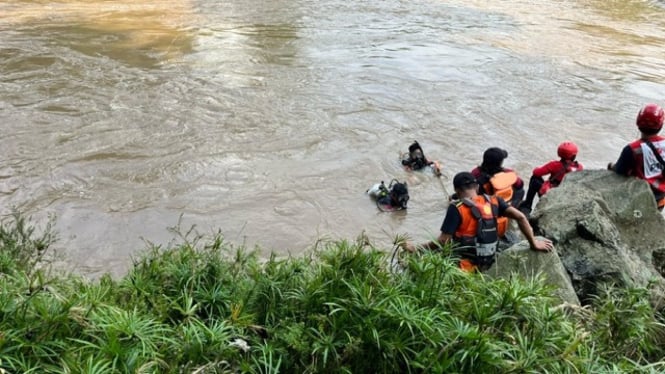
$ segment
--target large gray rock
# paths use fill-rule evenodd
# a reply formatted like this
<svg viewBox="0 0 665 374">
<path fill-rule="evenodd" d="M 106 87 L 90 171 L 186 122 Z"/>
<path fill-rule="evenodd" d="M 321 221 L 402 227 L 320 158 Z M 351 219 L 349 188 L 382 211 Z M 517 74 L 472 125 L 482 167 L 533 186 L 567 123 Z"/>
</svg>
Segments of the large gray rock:
<svg viewBox="0 0 665 374">
<path fill-rule="evenodd" d="M 585 303 L 605 284 L 612 284 L 620 287 L 633 286 L 647 286 L 651 288 L 652 302 L 661 307 L 665 298 L 665 281 L 663 277 L 665 265 L 665 220 L 657 209 L 652 192 L 644 181 L 633 178 L 625 178 L 605 169 L 570 173 L 558 188 L 553 189 L 538 202 L 531 217 L 532 224 L 537 233 L 553 240 L 562 263 L 570 276 L 572 285 L 581 301 Z"/>
<path fill-rule="evenodd" d="M 555 251 L 549 253 L 531 250 L 527 241 L 525 240 L 514 245 L 497 255 L 496 263 L 485 273 L 491 276 L 508 279 L 516 274 L 525 279 L 531 279 L 535 277 L 543 277 L 546 282 L 555 288 L 554 293 L 561 301 L 576 305 L 580 304 L 579 300 L 569 278 L 568 274 L 559 257 Z"/>
</svg>

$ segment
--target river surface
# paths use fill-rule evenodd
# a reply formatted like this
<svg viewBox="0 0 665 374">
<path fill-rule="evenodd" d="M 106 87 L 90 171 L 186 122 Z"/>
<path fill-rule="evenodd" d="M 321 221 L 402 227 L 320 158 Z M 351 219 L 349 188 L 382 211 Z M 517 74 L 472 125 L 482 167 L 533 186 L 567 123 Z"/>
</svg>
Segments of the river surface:
<svg viewBox="0 0 665 374">
<path fill-rule="evenodd" d="M 266 1 L 128 1 L 3 1 L 0 7 L 0 215 L 19 208 L 41 226 L 53 215 L 59 239 L 55 246 L 71 269 L 84 274 L 124 274 L 134 257 L 152 243 L 165 245 L 178 235 L 167 229 L 180 223 L 183 232 L 194 225 L 201 234 L 222 233 L 229 244 L 296 256 L 312 248 L 319 239 L 354 239 L 363 232 L 377 245 L 389 249 L 395 236 L 407 234 L 418 243 L 438 235 L 454 173 L 477 166 L 486 147 L 501 146 L 510 152 L 505 164 L 528 179 L 532 168 L 555 157 L 557 143 L 567 139 L 579 143 L 579 160 L 588 168 L 602 168 L 617 157 L 622 147 L 638 135 L 633 123 L 637 112 L 647 102 L 665 103 L 665 11 L 661 2 L 632 0 L 544 1 L 509 0 L 407 1 L 276 0 Z M 408 181 L 411 198 L 407 212 L 381 213 L 364 192 L 374 183 L 394 178 Z M 408 173 L 400 167 L 399 156 L 413 140 L 419 140 L 429 158 L 441 161 L 445 175 L 439 180 L 430 173 Z"/>
</svg>

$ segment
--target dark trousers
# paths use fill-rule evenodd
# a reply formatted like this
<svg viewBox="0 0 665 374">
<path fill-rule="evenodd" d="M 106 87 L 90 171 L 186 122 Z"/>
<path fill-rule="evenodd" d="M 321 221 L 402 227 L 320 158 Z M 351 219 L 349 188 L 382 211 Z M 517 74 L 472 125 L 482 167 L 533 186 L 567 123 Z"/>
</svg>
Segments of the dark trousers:
<svg viewBox="0 0 665 374">
<path fill-rule="evenodd" d="M 538 193 L 544 182 L 544 179 L 541 177 L 532 176 L 530 179 L 527 193 L 526 194 L 526 199 L 522 203 L 521 208 L 529 211 L 530 212 L 532 208 L 534 198 Z"/>
</svg>

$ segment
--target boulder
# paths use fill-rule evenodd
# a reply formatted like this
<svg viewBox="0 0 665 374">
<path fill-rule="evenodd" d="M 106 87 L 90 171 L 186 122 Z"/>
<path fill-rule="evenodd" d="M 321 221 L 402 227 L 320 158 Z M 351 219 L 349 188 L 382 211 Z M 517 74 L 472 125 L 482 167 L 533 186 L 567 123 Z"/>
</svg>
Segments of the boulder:
<svg viewBox="0 0 665 374">
<path fill-rule="evenodd" d="M 552 240 L 556 247 L 556 253 L 569 276 L 572 287 L 582 303 L 587 304 L 603 285 L 613 285 L 621 287 L 649 287 L 654 305 L 662 307 L 665 296 L 665 221 L 661 213 L 657 210 L 654 197 L 647 183 L 639 179 L 623 177 L 607 170 L 592 170 L 569 173 L 560 187 L 550 190 L 537 204 L 530 219 L 536 233 Z M 544 258 L 532 265 L 541 268 L 557 263 Z M 559 280 L 555 274 L 553 281 L 558 284 Z M 528 260 L 533 254 L 523 256 Z M 511 248 L 507 253 L 519 250 Z M 498 259 L 503 262 L 504 253 Z M 562 294 L 569 290 L 564 286 Z"/>
<path fill-rule="evenodd" d="M 575 305 L 581 304 L 573 287 L 566 269 L 563 265 L 556 251 L 548 253 L 531 250 L 527 241 L 524 240 L 497 254 L 496 262 L 485 274 L 494 277 L 499 277 L 507 279 L 516 274 L 526 279 L 542 276 L 548 284 L 551 284 L 555 288 L 554 293 L 563 302 Z"/>
</svg>

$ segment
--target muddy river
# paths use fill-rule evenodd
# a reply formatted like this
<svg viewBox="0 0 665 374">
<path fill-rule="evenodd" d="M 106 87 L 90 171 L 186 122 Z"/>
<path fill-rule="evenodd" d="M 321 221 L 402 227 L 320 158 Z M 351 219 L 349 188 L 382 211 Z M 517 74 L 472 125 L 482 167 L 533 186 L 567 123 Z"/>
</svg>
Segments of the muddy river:
<svg viewBox="0 0 665 374">
<path fill-rule="evenodd" d="M 147 243 L 166 244 L 177 236 L 168 227 L 196 228 L 202 234 L 222 233 L 229 244 L 295 255 L 308 250 L 320 239 L 353 239 L 364 232 L 375 244 L 389 248 L 394 236 L 406 234 L 418 242 L 438 234 L 455 173 L 478 165 L 484 148 L 497 145 L 510 151 L 505 165 L 514 168 L 527 180 L 532 168 L 555 157 L 557 143 L 567 139 L 579 143 L 579 159 L 588 168 L 601 168 L 616 159 L 622 147 L 638 135 L 633 121 L 640 107 L 647 102 L 665 103 L 665 9 L 661 1 L 617 1 L 479 1 L 392 0 L 380 1 L 174 1 L 11 1 L 0 2 L 0 215 L 19 208 L 41 226 L 52 215 L 59 238 L 55 246 L 69 267 L 84 274 L 122 274 Z M 408 181 L 411 198 L 407 212 L 382 214 L 364 193 L 373 183 L 394 178 Z M 420 142 L 429 158 L 441 161 L 445 175 L 439 180 L 430 173 L 407 173 L 400 167 L 399 156 L 414 139 Z"/>
</svg>

